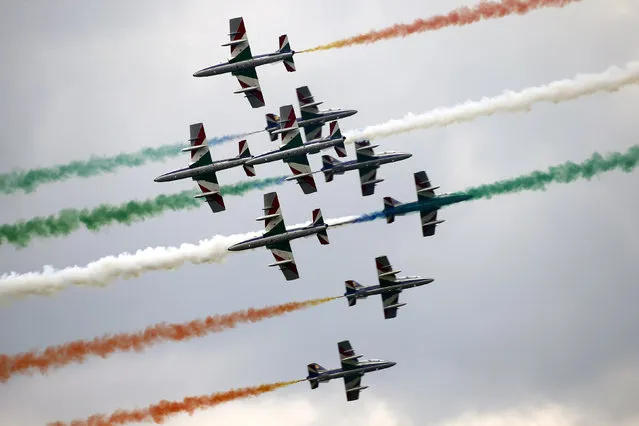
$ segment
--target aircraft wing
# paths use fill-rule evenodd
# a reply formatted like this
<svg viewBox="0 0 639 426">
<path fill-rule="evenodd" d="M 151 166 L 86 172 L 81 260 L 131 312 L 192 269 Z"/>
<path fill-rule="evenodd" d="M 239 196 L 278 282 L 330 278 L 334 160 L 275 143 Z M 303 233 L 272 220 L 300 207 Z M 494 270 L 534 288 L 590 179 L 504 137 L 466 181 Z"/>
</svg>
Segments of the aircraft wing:
<svg viewBox="0 0 639 426">
<path fill-rule="evenodd" d="M 390 286 L 395 284 L 396 278 L 396 274 L 401 271 L 394 271 L 387 257 L 388 256 L 380 256 L 375 259 L 380 287 L 385 287 Z"/>
<path fill-rule="evenodd" d="M 317 123 L 314 124 L 304 125 L 304 129 L 306 140 L 308 141 L 316 139 L 320 139 L 322 136 L 322 130 L 323 124 Z"/>
<path fill-rule="evenodd" d="M 317 191 L 316 183 L 313 177 L 309 162 L 306 154 L 296 156 L 288 158 L 284 161 L 288 164 L 291 171 L 294 175 L 297 182 L 305 194 L 313 193 Z"/>
<path fill-rule="evenodd" d="M 228 63 L 234 63 L 247 61 L 253 59 L 250 48 L 249 42 L 247 36 L 244 22 L 242 17 L 230 19 L 229 23 L 230 27 L 229 34 L 230 41 L 226 45 L 230 46 L 231 56 Z M 255 67 L 250 67 L 237 70 L 232 72 L 232 75 L 236 76 L 241 87 L 242 88 L 234 93 L 243 93 L 253 108 L 258 108 L 265 105 L 264 98 L 260 86 Z"/>
<path fill-rule="evenodd" d="M 422 232 L 424 237 L 433 236 L 435 233 L 436 224 L 431 223 L 437 221 L 437 210 L 432 211 L 420 211 L 420 215 L 422 227 Z"/>
<path fill-rule="evenodd" d="M 255 67 L 251 67 L 232 72 L 232 74 L 236 76 L 241 87 L 242 88 L 234 93 L 243 93 L 248 100 L 253 109 L 265 106 L 265 102 L 258 79 Z"/>
<path fill-rule="evenodd" d="M 264 194 L 264 215 L 256 220 L 265 220 L 265 230 L 264 237 L 285 234 L 286 229 L 280 206 L 279 199 L 276 192 Z M 294 280 L 300 277 L 297 268 L 289 241 L 280 241 L 275 243 L 265 245 L 272 252 L 275 262 L 268 266 L 277 266 L 283 273 L 287 281 Z"/>
<path fill-rule="evenodd" d="M 382 301 L 383 305 L 385 319 L 395 318 L 399 307 L 399 297 L 400 291 L 390 290 L 392 291 L 385 292 L 381 294 Z"/>
<path fill-rule="evenodd" d="M 267 245 L 267 248 L 270 249 L 275 261 L 274 263 L 268 266 L 278 266 L 287 281 L 295 280 L 299 278 L 299 274 L 298 270 L 289 241 L 284 241 L 271 245 Z"/>
<path fill-rule="evenodd" d="M 361 186 L 362 195 L 366 196 L 374 194 L 376 182 L 376 175 L 377 167 L 365 167 L 359 169 L 360 182 Z"/>
<path fill-rule="evenodd" d="M 198 176 L 195 181 L 203 193 L 196 195 L 196 198 L 204 197 L 214 213 L 226 210 L 225 209 L 224 201 L 219 189 L 219 185 L 216 176 L 215 172 L 211 172 Z"/>
<path fill-rule="evenodd" d="M 351 401 L 358 400 L 361 388 L 361 379 L 362 375 L 358 373 L 349 375 L 343 377 L 345 386 L 346 396 L 347 401 Z"/>
</svg>

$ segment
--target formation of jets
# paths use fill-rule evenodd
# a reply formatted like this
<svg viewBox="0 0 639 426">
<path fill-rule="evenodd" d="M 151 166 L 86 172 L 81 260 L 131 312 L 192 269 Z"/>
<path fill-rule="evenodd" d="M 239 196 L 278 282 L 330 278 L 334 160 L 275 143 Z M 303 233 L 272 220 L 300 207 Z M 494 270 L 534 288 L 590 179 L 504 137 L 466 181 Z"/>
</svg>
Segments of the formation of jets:
<svg viewBox="0 0 639 426">
<path fill-rule="evenodd" d="M 248 177 L 256 176 L 255 166 L 280 161 L 287 164 L 292 174 L 286 180 L 295 181 L 305 195 L 318 191 L 313 174 L 323 173 L 327 183 L 332 182 L 335 175 L 358 169 L 362 196 L 374 195 L 377 184 L 385 180 L 376 176 L 381 165 L 402 161 L 412 157 L 410 153 L 390 151 L 376 153 L 369 140 L 354 140 L 355 160 L 339 160 L 329 155 L 322 155 L 322 169 L 312 171 L 308 156 L 333 148 L 339 158 L 347 157 L 346 137 L 342 135 L 338 120 L 356 115 L 357 109 L 318 109 L 321 102 L 316 102 L 307 85 L 296 89 L 300 118 L 296 114 L 292 104 L 280 106 L 279 115 L 267 113 L 265 130 L 271 141 L 281 140 L 278 149 L 252 156 L 246 138 L 238 142 L 238 156 L 213 161 L 207 141 L 203 123 L 190 124 L 189 146 L 181 150 L 190 153 L 191 160 L 187 167 L 169 172 L 155 178 L 155 182 L 166 182 L 190 178 L 196 182 L 201 191 L 195 198 L 204 198 L 214 213 L 226 210 L 216 172 L 241 166 Z M 300 275 L 291 246 L 291 240 L 316 236 L 321 245 L 329 245 L 328 229 L 331 225 L 325 223 L 320 208 L 314 208 L 310 225 L 286 229 L 277 192 L 271 192 L 263 195 L 263 215 L 255 219 L 266 224 L 262 235 L 239 242 L 229 247 L 228 251 L 242 251 L 263 247 L 270 250 L 275 260 L 269 267 L 278 267 L 287 281 L 298 280 Z M 241 89 L 234 92 L 243 94 L 254 109 L 266 105 L 256 70 L 258 66 L 281 61 L 289 72 L 296 71 L 287 35 L 279 36 L 279 50 L 268 54 L 252 56 L 243 19 L 239 17 L 230 20 L 230 41 L 222 46 L 230 46 L 232 56 L 227 62 L 202 69 L 194 73 L 193 77 L 204 77 L 230 73 L 238 78 Z M 345 297 L 349 306 L 356 306 L 357 300 L 376 295 L 380 296 L 385 320 L 396 318 L 399 308 L 407 304 L 399 302 L 399 295 L 403 290 L 428 284 L 435 280 L 416 276 L 399 277 L 400 270 L 394 270 L 386 255 L 375 258 L 378 280 L 376 285 L 364 286 L 353 280 L 345 280 Z M 384 197 L 384 207 L 381 213 L 389 224 L 395 221 L 395 216 L 414 211 L 420 211 L 422 234 L 425 238 L 434 235 L 436 226 L 445 221 L 437 219 L 437 212 L 443 206 L 469 199 L 469 195 L 455 194 L 444 194 L 437 196 L 425 171 L 414 173 L 417 201 L 410 203 L 402 203 L 390 197 Z M 395 362 L 374 359 L 360 360 L 347 339 L 338 343 L 341 365 L 338 369 L 328 370 L 315 363 L 308 364 L 308 380 L 312 389 L 317 389 L 320 383 L 343 377 L 347 401 L 358 400 L 360 391 L 368 387 L 360 385 L 362 376 L 367 373 L 392 367 Z M 328 137 L 321 137 L 324 124 L 329 124 L 330 129 Z"/>
</svg>

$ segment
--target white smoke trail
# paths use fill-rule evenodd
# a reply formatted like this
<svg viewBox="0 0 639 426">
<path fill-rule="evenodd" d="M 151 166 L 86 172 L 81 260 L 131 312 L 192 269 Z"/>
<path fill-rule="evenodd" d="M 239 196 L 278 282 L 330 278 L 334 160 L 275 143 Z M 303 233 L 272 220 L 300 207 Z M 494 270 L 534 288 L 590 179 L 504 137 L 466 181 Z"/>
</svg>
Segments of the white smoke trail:
<svg viewBox="0 0 639 426">
<path fill-rule="evenodd" d="M 437 108 L 429 112 L 417 115 L 411 113 L 400 119 L 393 119 L 378 125 L 374 125 L 345 133 L 347 143 L 351 143 L 356 140 L 371 139 L 437 126 L 442 126 L 469 121 L 482 116 L 488 116 L 500 112 L 512 112 L 527 111 L 535 104 L 541 102 L 551 102 L 556 103 L 575 99 L 601 91 L 614 92 L 627 85 L 639 83 L 639 61 L 634 61 L 626 64 L 623 69 L 613 65 L 600 74 L 578 74 L 572 79 L 559 80 L 546 85 L 528 88 L 518 92 L 508 91 L 501 95 L 476 101 L 468 101 L 449 108 Z"/>
<path fill-rule="evenodd" d="M 50 266 L 44 266 L 42 272 L 32 272 L 21 274 L 13 272 L 0 276 L 0 299 L 22 297 L 30 295 L 49 295 L 62 290 L 71 285 L 102 287 L 117 279 L 132 279 L 150 271 L 171 270 L 180 267 L 186 263 L 198 264 L 209 263 L 221 263 L 230 253 L 227 249 L 233 244 L 262 235 L 262 230 L 248 233 L 226 236 L 218 235 L 195 244 L 185 243 L 177 247 L 150 247 L 139 250 L 133 254 L 125 252 L 115 256 L 107 256 L 90 263 L 84 267 L 74 266 L 58 270 Z M 349 216 L 340 218 L 325 220 L 331 226 L 340 226 L 353 220 L 358 216 Z M 295 225 L 287 229 L 307 226 L 311 223 Z"/>
</svg>

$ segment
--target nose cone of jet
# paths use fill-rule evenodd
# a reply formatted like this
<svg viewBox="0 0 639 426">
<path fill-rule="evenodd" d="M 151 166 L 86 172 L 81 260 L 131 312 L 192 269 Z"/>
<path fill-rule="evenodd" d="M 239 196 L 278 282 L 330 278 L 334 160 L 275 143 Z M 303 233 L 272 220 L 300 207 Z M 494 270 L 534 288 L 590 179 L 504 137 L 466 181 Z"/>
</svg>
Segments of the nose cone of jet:
<svg viewBox="0 0 639 426">
<path fill-rule="evenodd" d="M 387 364 L 386 368 L 388 368 L 392 367 L 396 365 L 396 362 L 387 362 Z"/>
<path fill-rule="evenodd" d="M 344 113 L 344 117 L 349 117 L 358 113 L 358 111 L 356 110 L 345 110 Z"/>
<path fill-rule="evenodd" d="M 208 73 L 209 69 L 207 68 L 194 72 L 193 77 L 205 77 L 211 74 Z"/>
<path fill-rule="evenodd" d="M 154 179 L 155 182 L 164 182 L 168 181 L 168 176 L 165 174 L 159 176 Z"/>
</svg>

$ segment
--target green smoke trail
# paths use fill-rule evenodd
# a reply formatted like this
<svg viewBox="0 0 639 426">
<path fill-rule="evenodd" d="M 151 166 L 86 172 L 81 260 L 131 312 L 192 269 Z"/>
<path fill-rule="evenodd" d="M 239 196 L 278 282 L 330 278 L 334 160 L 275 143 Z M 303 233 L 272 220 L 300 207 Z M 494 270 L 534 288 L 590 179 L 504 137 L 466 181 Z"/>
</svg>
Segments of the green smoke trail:
<svg viewBox="0 0 639 426">
<path fill-rule="evenodd" d="M 84 178 L 106 173 L 110 173 L 124 167 L 130 168 L 139 166 L 151 162 L 160 162 L 182 154 L 183 143 L 177 143 L 151 148 L 145 148 L 133 153 L 126 153 L 108 157 L 91 157 L 87 160 L 75 161 L 63 165 L 25 170 L 19 170 L 4 174 L 0 174 L 0 193 L 9 194 L 21 190 L 29 194 L 42 184 L 61 181 L 74 177 L 80 177 Z M 213 146 L 244 135 L 228 135 L 208 140 L 208 145 Z"/>
<path fill-rule="evenodd" d="M 390 209 L 376 211 L 361 215 L 354 219 L 340 223 L 339 226 L 351 223 L 362 223 L 384 218 L 389 214 L 398 216 L 419 211 L 425 208 L 439 208 L 455 203 L 480 199 L 489 199 L 494 196 L 532 190 L 545 190 L 548 185 L 554 183 L 569 183 L 579 179 L 590 179 L 600 173 L 616 170 L 620 170 L 627 173 L 633 171 L 639 162 L 639 145 L 633 145 L 625 153 L 615 152 L 603 156 L 596 152 L 588 159 L 578 164 L 569 161 L 560 165 L 549 167 L 547 171 L 534 171 L 528 174 L 513 178 L 501 180 L 494 183 L 469 188 L 464 191 L 457 192 L 422 202 L 411 202 Z"/>
<path fill-rule="evenodd" d="M 0 244 L 5 241 L 20 247 L 24 247 L 35 237 L 48 237 L 65 236 L 83 226 L 92 231 L 97 231 L 106 226 L 116 223 L 129 225 L 134 222 L 143 220 L 157 216 L 169 210 L 183 210 L 201 207 L 204 201 L 193 198 L 197 191 L 187 190 L 171 195 L 160 195 L 152 199 L 141 201 L 131 201 L 118 205 L 103 204 L 93 209 L 63 209 L 58 214 L 45 217 L 38 217 L 13 224 L 0 226 Z M 222 186 L 220 188 L 222 195 L 242 195 L 249 191 L 281 184 L 285 181 L 285 177 L 275 177 L 258 180 L 246 180 L 235 184 Z"/>
<path fill-rule="evenodd" d="M 560 165 L 549 167 L 547 171 L 535 171 L 529 174 L 514 178 L 502 180 L 491 184 L 487 184 L 467 189 L 463 192 L 469 195 L 474 199 L 489 199 L 494 196 L 527 190 L 545 190 L 547 185 L 553 183 L 570 183 L 578 179 L 585 179 L 589 180 L 597 174 L 614 170 L 620 170 L 627 173 L 633 171 L 639 162 L 639 145 L 633 145 L 625 153 L 617 152 L 610 153 L 604 156 L 596 152 L 588 159 L 578 164 L 569 161 Z"/>
</svg>

